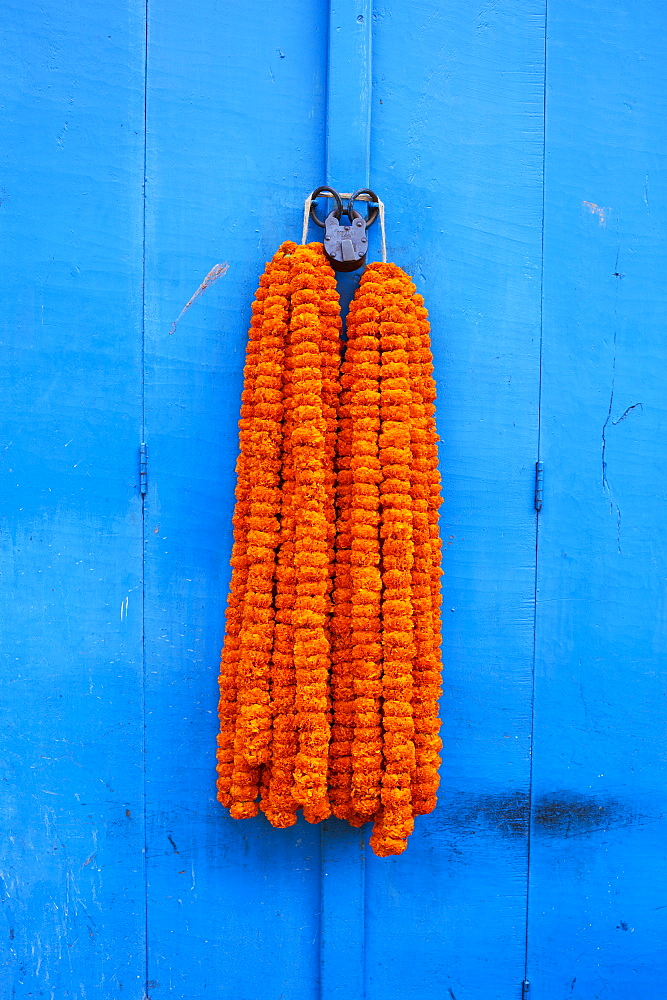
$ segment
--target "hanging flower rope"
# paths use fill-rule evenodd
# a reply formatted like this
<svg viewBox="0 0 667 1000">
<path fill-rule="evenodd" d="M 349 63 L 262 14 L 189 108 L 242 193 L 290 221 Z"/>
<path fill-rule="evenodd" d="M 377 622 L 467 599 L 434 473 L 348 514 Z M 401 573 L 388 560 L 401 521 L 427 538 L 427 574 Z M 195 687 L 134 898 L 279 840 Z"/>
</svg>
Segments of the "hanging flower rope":
<svg viewBox="0 0 667 1000">
<path fill-rule="evenodd" d="M 435 386 L 427 314 L 422 297 L 416 294 L 412 284 L 414 317 L 408 342 L 408 353 L 412 394 L 411 425 L 413 460 L 412 496 L 415 531 L 415 561 L 413 569 L 413 603 L 415 610 L 415 631 L 417 650 L 413 678 L 414 682 L 413 705 L 415 729 L 416 770 L 411 788 L 414 815 L 430 813 L 435 807 L 442 741 L 439 736 L 438 702 L 441 694 L 440 631 L 440 574 L 441 544 L 438 531 L 438 512 L 440 504 L 440 478 L 437 466 L 437 438 L 434 421 Z"/>
<path fill-rule="evenodd" d="M 274 631 L 273 595 L 279 527 L 282 444 L 282 386 L 288 315 L 288 267 L 280 250 L 267 269 L 266 288 L 259 338 L 252 412 L 245 440 L 249 496 L 246 520 L 246 557 L 248 568 L 239 636 L 239 654 L 237 670 L 237 713 L 231 793 L 231 813 L 234 818 L 246 818 L 257 814 L 256 798 L 259 792 L 260 765 L 267 765 L 270 759 L 271 713 L 269 690 Z"/>
<path fill-rule="evenodd" d="M 331 669 L 332 727 L 329 755 L 329 791 L 332 810 L 336 817 L 360 826 L 364 819 L 356 820 L 351 800 L 352 782 L 352 750 L 354 734 L 354 687 L 351 667 L 352 657 L 352 621 L 350 552 L 351 548 L 352 440 L 352 423 L 350 414 L 351 378 L 345 363 L 342 368 L 338 415 L 339 419 L 336 455 L 336 494 L 335 554 L 331 630 Z"/>
<path fill-rule="evenodd" d="M 295 565 L 296 595 L 293 615 L 296 682 L 296 721 L 299 737 L 299 748 L 295 763 L 293 797 L 304 809 L 304 817 L 311 822 L 316 822 L 330 815 L 327 790 L 328 751 L 330 732 L 327 709 L 330 646 L 327 613 L 329 569 L 329 534 L 326 516 L 326 424 L 323 405 L 322 348 L 323 335 L 319 304 L 323 291 L 335 288 L 335 280 L 320 248 L 298 247 L 293 256 L 291 336 L 294 422 L 292 439 L 295 473 L 295 505 L 298 515 L 295 527 Z"/>
<path fill-rule="evenodd" d="M 248 568 L 247 551 L 247 519 L 250 487 L 247 456 L 249 432 L 254 406 L 257 356 L 263 318 L 263 309 L 266 296 L 266 283 L 264 275 L 252 306 L 253 315 L 249 332 L 239 426 L 240 453 L 236 465 L 236 504 L 233 520 L 232 574 L 226 614 L 226 635 L 221 657 L 219 683 L 220 693 L 219 708 L 220 728 L 218 739 L 218 798 L 228 808 L 231 804 L 231 788 L 233 769 L 233 754 L 237 709 L 237 676 L 241 627 Z"/>
<path fill-rule="evenodd" d="M 262 795 L 261 808 L 273 826 L 283 828 L 295 824 L 298 806 L 292 795 L 292 778 L 298 743 L 295 725 L 296 682 L 294 660 L 294 632 L 292 622 L 295 599 L 294 538 L 296 516 L 294 491 L 295 480 L 291 438 L 294 423 L 292 365 L 292 349 L 288 339 L 285 350 L 283 382 L 283 440 L 280 535 L 276 569 L 274 642 L 271 681 L 272 727 L 271 772 L 266 793 Z M 296 248 L 296 244 L 282 244 L 281 251 L 291 254 Z"/>
<path fill-rule="evenodd" d="M 299 245 L 287 241 L 267 266 L 256 295 L 248 341 L 240 422 L 232 571 L 220 673 L 218 757 L 218 797 L 236 819 L 256 815 L 260 808 L 276 828 L 295 824 L 299 808 L 312 824 L 332 814 L 356 826 L 372 819 L 371 847 L 380 856 L 403 853 L 416 817 L 435 808 L 440 748 L 438 705 L 441 688 L 439 481 L 434 413 L 435 390 L 427 311 L 410 278 L 394 264 L 377 263 L 367 266 L 348 314 L 345 357 L 341 366 L 341 320 L 335 277 L 319 244 Z"/>
<path fill-rule="evenodd" d="M 379 450 L 380 415 L 380 364 L 379 343 L 375 336 L 382 298 L 372 293 L 379 288 L 366 278 L 363 288 L 351 305 L 347 326 L 348 339 L 344 369 L 351 379 L 349 408 L 351 429 L 350 554 L 351 625 L 351 670 L 354 701 L 354 726 L 351 753 L 352 772 L 351 805 L 357 815 L 366 819 L 374 816 L 379 806 L 383 763 L 381 699 L 383 694 L 382 681 L 380 540 L 379 486 L 381 478 Z"/>
</svg>

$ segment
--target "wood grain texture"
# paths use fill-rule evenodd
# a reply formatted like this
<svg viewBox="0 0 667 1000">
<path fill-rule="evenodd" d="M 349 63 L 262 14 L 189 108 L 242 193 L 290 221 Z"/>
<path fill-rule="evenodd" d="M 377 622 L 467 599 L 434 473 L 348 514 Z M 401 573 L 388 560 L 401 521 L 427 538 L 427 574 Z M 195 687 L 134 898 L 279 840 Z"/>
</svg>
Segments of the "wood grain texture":
<svg viewBox="0 0 667 1000">
<path fill-rule="evenodd" d="M 146 608 L 149 918 L 149 984 L 150 997 L 201 998 L 317 997 L 319 976 L 320 830 L 301 822 L 291 830 L 273 830 L 263 816 L 251 821 L 233 821 L 215 799 L 215 751 L 218 665 L 228 581 L 239 400 L 251 301 L 263 266 L 284 239 L 300 239 L 304 195 L 320 183 L 323 175 L 327 16 L 323 3 L 292 2 L 279 9 L 264 0 L 244 5 L 222 5 L 213 0 L 197 0 L 185 10 L 168 2 L 151 0 L 149 11 L 147 206 L 146 421 L 151 466 L 146 511 Z M 169 327 L 214 264 L 225 262 L 230 269 L 188 308 L 171 337 Z"/>
<path fill-rule="evenodd" d="M 131 0 L 114 0 L 103 5 L 9 3 L 3 10 L 2 194 L 4 302 L 2 317 L 2 543 L 3 669 L 2 950 L 0 994 L 8 998 L 143 998 L 145 978 L 145 902 L 143 865 L 141 504 L 138 493 L 137 460 L 141 426 L 141 316 L 143 116 L 143 6 Z"/>
<path fill-rule="evenodd" d="M 366 900 L 365 880 L 368 828 L 351 829 L 347 823 L 332 818 L 321 825 L 321 913 L 319 934 L 320 956 L 320 1000 L 345 1000 L 350 996 L 364 996 L 366 980 Z"/>
<path fill-rule="evenodd" d="M 325 127 L 326 141 L 326 175 L 321 181 L 341 192 L 350 194 L 369 186 L 372 94 L 372 50 L 373 24 L 371 0 L 330 0 L 327 47 L 327 93 Z M 332 818 L 321 827 L 321 906 L 319 940 L 320 954 L 320 1000 L 346 1000 L 351 996 L 363 996 L 365 989 L 365 871 L 368 829 L 351 830 L 347 824 Z M 342 315 L 346 317 L 350 302 L 358 286 L 361 274 L 362 270 L 336 275 Z M 311 222 L 309 239 L 321 239 L 321 233 Z M 325 213 L 333 206 L 328 201 Z"/>
<path fill-rule="evenodd" d="M 0 593 L 7 613 L 2 710 L 5 800 L 1 876 L 5 922 L 0 980 L 2 998 L 177 1000 L 519 1000 L 526 959 L 532 1000 L 614 1000 L 663 994 L 665 975 L 665 563 L 664 232 L 665 4 L 614 3 L 529 0 L 365 1 L 222 4 L 217 0 L 42 4 L 34 9 L 11 0 L 4 17 L 2 237 L 8 289 L 2 320 L 3 399 Z M 370 182 L 387 204 L 389 257 L 413 275 L 430 308 L 439 392 L 445 554 L 443 782 L 436 813 L 419 820 L 405 856 L 377 860 L 364 848 L 368 832 L 339 822 L 274 831 L 264 820 L 231 821 L 215 800 L 216 681 L 228 579 L 238 408 L 250 304 L 263 265 L 284 238 L 300 239 L 303 198 L 325 179 L 347 189 L 365 184 L 369 144 L 364 94 L 371 99 Z M 144 524 L 137 477 L 143 415 L 149 458 Z M 545 462 L 544 505 L 537 524 L 532 499 L 537 456 Z M 348 274 L 339 284 L 347 302 L 359 278 Z M 373 89 L 366 87 L 372 12 Z M 379 226 L 373 227 L 369 259 L 380 257 Z"/>
<path fill-rule="evenodd" d="M 545 467 L 545 501 L 540 519 L 529 957 L 530 995 L 551 1000 L 660 996 L 665 990 L 666 788 L 664 738 L 667 709 L 665 615 L 666 516 L 664 270 L 666 209 L 664 117 L 667 106 L 664 55 L 667 38 L 666 6 L 586 1 L 575 6 L 550 1 L 548 31 L 544 334 L 541 456 Z"/>
<path fill-rule="evenodd" d="M 326 179 L 321 182 L 331 185 L 340 192 L 352 192 L 369 186 L 372 85 L 372 51 L 373 21 L 371 0 L 330 0 L 327 55 L 326 156 Z"/>
<path fill-rule="evenodd" d="M 432 816 L 418 819 L 407 853 L 398 859 L 367 859 L 367 997 L 371 1000 L 434 1000 L 452 995 L 461 1000 L 519 997 L 523 975 L 533 624 L 535 513 L 532 504 L 532 479 L 537 450 L 542 195 L 544 6 L 543 2 L 478 4 L 426 2 L 376 5 L 371 184 L 386 201 L 389 257 L 412 273 L 430 311 L 439 394 L 438 407 L 443 487 L 445 693 L 442 704 L 444 751 L 439 806 Z"/>
</svg>

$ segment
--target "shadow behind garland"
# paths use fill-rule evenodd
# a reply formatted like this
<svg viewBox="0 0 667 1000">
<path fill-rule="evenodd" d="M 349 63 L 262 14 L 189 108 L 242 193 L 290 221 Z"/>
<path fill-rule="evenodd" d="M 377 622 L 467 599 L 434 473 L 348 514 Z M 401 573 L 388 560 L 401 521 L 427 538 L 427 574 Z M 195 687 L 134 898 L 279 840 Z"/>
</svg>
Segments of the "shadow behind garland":
<svg viewBox="0 0 667 1000">
<path fill-rule="evenodd" d="M 379 857 L 403 853 L 417 816 L 435 808 L 440 748 L 438 705 L 441 688 L 439 480 L 435 423 L 435 389 L 427 312 L 409 276 L 394 264 L 372 263 L 366 267 L 348 314 L 346 351 L 342 361 L 340 309 L 335 277 L 320 244 L 301 245 L 283 242 L 260 279 L 249 332 L 240 417 L 232 571 L 221 660 L 218 751 L 218 797 L 236 819 L 254 816 L 261 809 L 276 828 L 294 824 L 300 807 L 307 821 L 317 823 L 332 814 L 357 826 L 372 819 L 371 847 Z"/>
</svg>

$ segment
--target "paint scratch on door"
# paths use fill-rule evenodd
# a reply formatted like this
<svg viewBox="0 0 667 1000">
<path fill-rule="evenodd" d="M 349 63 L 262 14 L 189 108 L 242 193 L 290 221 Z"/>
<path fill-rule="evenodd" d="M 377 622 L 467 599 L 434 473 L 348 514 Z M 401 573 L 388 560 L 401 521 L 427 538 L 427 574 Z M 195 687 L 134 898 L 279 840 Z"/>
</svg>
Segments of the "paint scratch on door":
<svg viewBox="0 0 667 1000">
<path fill-rule="evenodd" d="M 588 209 L 591 214 L 598 216 L 600 225 L 605 227 L 608 215 L 612 212 L 611 208 L 600 206 L 595 203 L 584 200 L 582 204 Z"/>
<path fill-rule="evenodd" d="M 182 309 L 179 315 L 172 325 L 169 332 L 171 336 L 175 331 L 178 323 L 184 314 L 201 294 L 220 277 L 227 272 L 229 266 L 228 263 L 222 263 L 214 266 L 204 279 L 198 288 Z"/>
</svg>

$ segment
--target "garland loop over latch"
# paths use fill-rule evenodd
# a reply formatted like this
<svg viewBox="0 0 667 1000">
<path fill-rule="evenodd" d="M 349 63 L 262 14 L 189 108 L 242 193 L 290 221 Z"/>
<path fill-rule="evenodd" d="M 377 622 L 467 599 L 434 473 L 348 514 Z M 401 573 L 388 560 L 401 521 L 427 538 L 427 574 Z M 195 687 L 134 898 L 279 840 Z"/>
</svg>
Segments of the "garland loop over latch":
<svg viewBox="0 0 667 1000">
<path fill-rule="evenodd" d="M 338 272 L 350 272 L 356 270 L 365 264 L 368 242 L 366 230 L 376 220 L 379 209 L 377 205 L 369 207 L 369 212 L 366 220 L 354 207 L 354 202 L 362 196 L 367 196 L 362 200 L 378 202 L 377 196 L 369 189 L 359 189 L 350 196 L 345 209 L 341 197 L 336 190 L 325 185 L 314 190 L 311 196 L 310 214 L 314 222 L 325 230 L 324 245 L 324 252 L 333 269 Z M 334 208 L 323 221 L 316 215 L 315 200 L 323 194 L 332 197 L 336 203 Z M 343 214 L 347 217 L 349 224 L 344 225 L 342 221 Z"/>
</svg>

